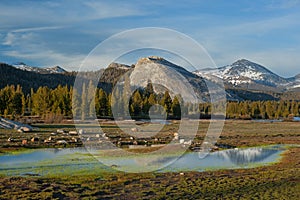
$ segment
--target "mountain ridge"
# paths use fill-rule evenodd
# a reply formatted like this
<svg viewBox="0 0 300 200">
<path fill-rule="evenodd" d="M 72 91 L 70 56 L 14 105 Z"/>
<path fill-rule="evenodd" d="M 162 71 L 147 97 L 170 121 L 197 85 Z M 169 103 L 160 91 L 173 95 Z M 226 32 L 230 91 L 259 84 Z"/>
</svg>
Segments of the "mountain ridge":
<svg viewBox="0 0 300 200">
<path fill-rule="evenodd" d="M 297 76 L 289 78 L 284 78 L 278 75 L 267 68 L 261 65 L 245 59 L 241 59 L 236 61 L 230 65 L 228 65 L 214 69 L 208 68 L 196 71 L 194 73 L 200 76 L 204 76 L 208 79 L 214 80 L 216 78 L 221 78 L 228 87 L 237 87 L 249 89 L 258 89 L 267 88 L 268 90 L 279 91 L 283 91 L 290 88 L 295 87 L 294 80 L 298 79 Z"/>
<path fill-rule="evenodd" d="M 22 62 L 20 62 L 12 64 L 13 67 L 20 69 L 24 71 L 28 71 L 44 74 L 51 73 L 49 74 L 55 73 L 59 74 L 60 73 L 66 73 L 67 71 L 61 67 L 60 66 L 46 67 L 44 68 L 40 67 L 36 67 L 30 66 Z"/>
<path fill-rule="evenodd" d="M 207 93 L 205 82 L 211 82 L 223 80 L 228 100 L 232 101 L 255 100 L 277 100 L 281 98 L 290 99 L 300 98 L 300 73 L 290 78 L 284 78 L 271 71 L 267 68 L 261 65 L 245 59 L 241 59 L 234 62 L 230 65 L 228 65 L 214 69 L 210 68 L 202 69 L 198 71 L 192 72 L 161 57 L 154 56 L 144 58 L 140 58 L 135 64 L 129 65 L 117 63 L 112 63 L 104 69 L 101 69 L 95 72 L 83 72 L 85 80 L 89 77 L 94 76 L 98 73 L 102 74 L 99 81 L 100 85 L 105 85 L 106 91 L 109 91 L 118 81 L 121 76 L 130 70 L 137 71 L 142 63 L 151 63 L 157 65 L 157 69 L 165 70 L 164 79 L 169 79 L 168 73 L 174 70 L 184 77 L 192 85 L 193 89 L 202 94 Z M 65 70 L 57 73 L 53 73 L 49 70 L 43 71 L 34 71 L 24 70 L 12 65 L 1 63 L 0 74 L 2 81 L 0 85 L 1 88 L 13 84 L 19 84 L 28 91 L 32 88 L 36 89 L 40 86 L 47 86 L 51 88 L 55 87 L 59 84 L 72 86 L 78 72 L 68 72 Z M 53 68 L 58 71 L 64 68 L 58 67 Z M 27 65 L 22 62 L 17 65 Z M 139 73 L 144 73 L 144 70 Z"/>
</svg>

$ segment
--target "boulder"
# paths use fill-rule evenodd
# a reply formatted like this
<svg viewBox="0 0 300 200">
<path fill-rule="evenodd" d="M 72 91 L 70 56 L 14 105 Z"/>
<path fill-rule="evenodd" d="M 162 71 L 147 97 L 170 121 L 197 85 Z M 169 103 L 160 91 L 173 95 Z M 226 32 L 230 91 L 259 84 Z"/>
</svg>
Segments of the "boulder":
<svg viewBox="0 0 300 200">
<path fill-rule="evenodd" d="M 65 131 L 61 129 L 57 129 L 57 131 L 56 132 L 60 134 L 66 133 L 65 132 Z"/>
<path fill-rule="evenodd" d="M 64 140 L 59 140 L 55 143 L 60 144 L 66 144 L 68 143 Z"/>
<path fill-rule="evenodd" d="M 77 135 L 78 134 L 77 131 L 69 131 L 69 135 Z"/>
<path fill-rule="evenodd" d="M 138 132 L 138 128 L 131 128 L 131 131 L 134 132 Z"/>
<path fill-rule="evenodd" d="M 24 131 L 22 132 L 28 132 L 32 131 L 32 128 L 26 126 L 22 126 L 20 129 Z"/>
</svg>

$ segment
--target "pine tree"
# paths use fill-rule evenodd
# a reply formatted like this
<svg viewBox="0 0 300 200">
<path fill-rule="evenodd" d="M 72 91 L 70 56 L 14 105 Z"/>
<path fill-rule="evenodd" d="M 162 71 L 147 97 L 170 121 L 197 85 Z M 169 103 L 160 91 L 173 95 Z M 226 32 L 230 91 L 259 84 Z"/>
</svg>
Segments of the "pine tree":
<svg viewBox="0 0 300 200">
<path fill-rule="evenodd" d="M 168 91 L 165 91 L 162 101 L 162 105 L 165 109 L 166 113 L 169 114 L 171 113 L 172 100 Z"/>
<path fill-rule="evenodd" d="M 256 119 L 260 117 L 260 113 L 259 106 L 257 102 L 253 102 L 251 108 L 251 116 L 252 118 L 256 118 Z"/>
<path fill-rule="evenodd" d="M 113 116 L 112 113 L 111 104 L 112 106 L 112 96 L 111 92 L 108 96 L 107 101 L 107 116 L 112 117 Z"/>
<path fill-rule="evenodd" d="M 147 87 L 146 85 L 145 92 L 145 96 L 148 97 L 152 94 L 154 94 L 154 91 L 153 86 L 151 80 L 148 80 Z"/>
<path fill-rule="evenodd" d="M 90 80 L 87 90 L 87 101 L 89 112 L 88 110 L 88 115 L 89 117 L 93 117 L 97 116 L 95 114 L 95 91 L 96 93 L 95 87 L 92 81 L 93 80 Z"/>
<path fill-rule="evenodd" d="M 143 101 L 140 93 L 139 90 L 136 90 L 133 95 L 131 102 L 131 114 L 132 112 L 134 116 L 140 116 L 141 114 Z"/>
<path fill-rule="evenodd" d="M 113 91 L 111 95 L 111 110 L 115 112 L 112 114 L 118 115 L 113 117 L 117 117 L 121 115 L 121 111 L 123 110 L 123 106 L 121 104 L 122 102 L 121 101 L 119 87 L 120 86 L 116 85 L 114 90 Z"/>
<path fill-rule="evenodd" d="M 129 108 L 129 104 L 131 92 L 131 88 L 130 83 L 129 73 L 126 73 L 124 76 L 124 84 L 122 93 L 123 103 L 122 101 L 123 107 L 123 111 L 124 115 L 126 118 L 130 118 Z"/>
<path fill-rule="evenodd" d="M 181 110 L 180 103 L 177 96 L 175 96 L 173 100 L 171 108 L 172 110 L 173 116 L 176 118 L 180 118 L 181 116 Z"/>
<path fill-rule="evenodd" d="M 267 101 L 266 104 L 266 119 L 272 119 L 274 116 L 274 109 L 271 101 Z"/>
<path fill-rule="evenodd" d="M 26 98 L 24 94 L 22 94 L 22 97 L 21 102 L 22 100 L 21 114 L 22 115 L 24 116 L 27 108 L 27 102 Z"/>
<path fill-rule="evenodd" d="M 73 118 L 76 119 L 80 119 L 81 117 L 81 97 L 78 92 L 76 88 L 74 88 L 72 94 L 72 104 Z"/>
<path fill-rule="evenodd" d="M 145 96 L 142 104 L 142 113 L 148 116 L 150 107 L 151 107 L 151 104 L 150 104 L 148 99 L 146 95 L 146 98 Z"/>
<path fill-rule="evenodd" d="M 33 93 L 32 100 L 32 113 L 44 117 L 46 116 L 44 115 L 50 111 L 50 91 L 48 87 L 39 87 L 36 93 Z"/>
<path fill-rule="evenodd" d="M 12 114 L 21 115 L 22 113 L 22 100 L 23 94 L 21 92 L 17 92 L 13 95 L 12 102 Z"/>
<path fill-rule="evenodd" d="M 81 96 L 81 120 L 85 120 L 88 114 L 89 110 L 88 111 L 88 107 L 87 100 L 88 102 L 87 95 L 86 86 L 84 82 L 83 84 Z"/>
<path fill-rule="evenodd" d="M 157 102 L 156 97 L 154 93 L 150 94 L 150 95 L 148 99 L 148 103 L 152 106 L 156 104 Z"/>
<path fill-rule="evenodd" d="M 104 116 L 108 116 L 108 99 L 107 95 L 103 89 L 100 89 L 98 93 L 98 100 L 97 104 L 98 104 L 97 108 L 99 115 L 103 117 Z"/>
</svg>

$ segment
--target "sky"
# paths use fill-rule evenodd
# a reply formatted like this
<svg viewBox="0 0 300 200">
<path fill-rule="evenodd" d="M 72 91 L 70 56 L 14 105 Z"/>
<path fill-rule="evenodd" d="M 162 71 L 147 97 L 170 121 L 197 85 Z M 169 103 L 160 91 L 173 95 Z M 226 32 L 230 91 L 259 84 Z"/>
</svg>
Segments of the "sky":
<svg viewBox="0 0 300 200">
<path fill-rule="evenodd" d="M 116 0 L 112 1 L 105 1 L 87 0 L 83 1 L 69 0 L 59 1 L 1 0 L 0 5 L 0 62 L 10 63 L 23 62 L 32 66 L 46 67 L 58 65 L 68 70 L 77 70 L 84 58 L 101 42 L 113 35 L 132 28 L 155 27 L 167 28 L 183 33 L 197 41 L 208 53 L 218 67 L 230 64 L 239 59 L 244 58 L 263 65 L 272 71 L 284 77 L 290 77 L 300 73 L 300 0 L 239 0 L 234 1 L 216 0 L 173 1 L 169 0 L 163 1 L 141 1 L 137 0 L 127 1 Z M 157 39 L 152 42 L 162 42 Z"/>
</svg>

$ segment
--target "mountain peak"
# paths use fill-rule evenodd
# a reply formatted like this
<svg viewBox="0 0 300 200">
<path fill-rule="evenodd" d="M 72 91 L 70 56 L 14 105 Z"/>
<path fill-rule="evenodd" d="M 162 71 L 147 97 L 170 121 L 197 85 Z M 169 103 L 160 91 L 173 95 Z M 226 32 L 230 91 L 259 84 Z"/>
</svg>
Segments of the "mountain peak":
<svg viewBox="0 0 300 200">
<path fill-rule="evenodd" d="M 157 56 L 150 56 L 148 57 L 140 58 L 137 62 L 136 66 L 137 65 L 139 65 L 151 63 L 161 64 L 162 65 L 173 68 L 177 70 L 186 70 L 180 66 L 177 65 L 161 57 Z"/>
<path fill-rule="evenodd" d="M 265 67 L 259 64 L 253 62 L 246 59 L 240 59 L 231 64 L 229 67 L 231 67 L 232 70 L 237 71 L 255 71 L 262 74 L 275 74 L 269 70 Z M 227 65 L 226 67 L 228 67 Z"/>
<path fill-rule="evenodd" d="M 119 63 L 112 62 L 114 63 L 109 64 L 108 68 L 123 69 L 130 69 L 131 67 L 127 65 Z"/>
<path fill-rule="evenodd" d="M 288 81 L 272 72 L 265 67 L 259 64 L 250 61 L 246 59 L 240 59 L 229 65 L 215 69 L 209 69 L 200 71 L 195 73 L 208 78 L 209 79 L 213 80 L 214 76 L 223 79 L 227 83 L 231 85 L 237 86 L 237 85 L 241 86 L 243 84 L 248 85 L 247 88 L 250 85 L 257 87 L 261 87 L 262 85 L 270 87 L 276 87 L 288 83 Z"/>
<path fill-rule="evenodd" d="M 23 62 L 18 62 L 11 64 L 14 66 L 15 65 L 19 65 L 28 66 Z"/>
<path fill-rule="evenodd" d="M 66 70 L 59 66 L 55 66 L 53 67 L 45 68 L 45 70 L 49 71 L 51 73 L 65 73 L 66 71 Z"/>
<path fill-rule="evenodd" d="M 66 70 L 59 66 L 57 66 L 45 68 L 36 67 L 30 66 L 22 62 L 18 62 L 12 65 L 12 66 L 16 68 L 24 71 L 28 71 L 38 73 L 44 74 L 53 73 L 63 73 L 67 72 Z"/>
<path fill-rule="evenodd" d="M 240 59 L 231 64 L 231 66 L 248 66 L 248 67 L 252 66 L 256 66 L 266 69 L 266 68 L 261 65 L 251 61 L 243 58 L 244 59 Z"/>
<path fill-rule="evenodd" d="M 141 58 L 137 61 L 137 65 L 145 64 L 150 63 L 158 63 L 162 64 L 166 62 L 167 61 L 163 58 L 158 56 L 148 56 L 150 57 L 145 57 Z"/>
<path fill-rule="evenodd" d="M 180 94 L 187 99 L 194 101 L 198 97 L 203 100 L 205 99 L 209 99 L 206 83 L 205 83 L 204 79 L 188 71 L 184 68 L 173 63 L 161 57 L 155 56 L 150 56 L 148 57 L 140 58 L 137 62 L 133 71 L 130 76 L 131 84 L 133 85 L 146 87 L 149 82 L 149 77 L 153 85 L 154 89 L 157 93 L 163 93 L 167 88 L 172 96 Z M 190 89 L 196 93 L 190 93 Z"/>
<path fill-rule="evenodd" d="M 236 61 L 233 63 L 231 64 L 234 65 L 239 65 L 244 64 L 242 65 L 251 64 L 257 64 L 246 59 L 242 58 L 243 59 L 240 59 Z"/>
</svg>

